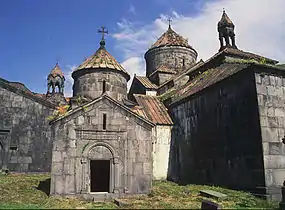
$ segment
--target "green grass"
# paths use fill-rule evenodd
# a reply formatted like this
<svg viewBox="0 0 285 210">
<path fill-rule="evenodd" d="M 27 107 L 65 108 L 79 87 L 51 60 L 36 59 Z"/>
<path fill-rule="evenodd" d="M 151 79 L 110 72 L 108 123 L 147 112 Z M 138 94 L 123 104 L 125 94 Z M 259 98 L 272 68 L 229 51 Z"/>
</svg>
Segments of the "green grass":
<svg viewBox="0 0 285 210">
<path fill-rule="evenodd" d="M 251 208 L 278 208 L 278 202 L 273 202 L 267 203 L 266 201 L 255 197 L 248 193 L 216 187 L 208 186 L 194 185 L 180 186 L 174 183 L 165 181 L 154 181 L 152 192 L 148 195 L 141 195 L 133 196 L 123 199 L 121 199 L 130 204 L 128 208 L 132 209 L 137 208 L 172 208 L 176 209 L 181 208 L 200 208 L 203 197 L 199 195 L 199 190 L 204 189 L 211 189 L 228 195 L 228 197 L 221 200 L 209 199 L 220 204 L 222 208 L 234 208 L 238 209 Z M 34 209 L 53 208 L 62 209 L 78 209 L 82 208 L 89 209 L 111 209 L 118 208 L 112 201 L 106 202 L 90 202 L 74 198 L 67 198 L 49 197 L 43 192 L 37 189 L 39 182 L 48 179 L 50 175 L 36 174 L 12 174 L 8 175 L 0 175 L 0 208 L 5 209 Z"/>
</svg>

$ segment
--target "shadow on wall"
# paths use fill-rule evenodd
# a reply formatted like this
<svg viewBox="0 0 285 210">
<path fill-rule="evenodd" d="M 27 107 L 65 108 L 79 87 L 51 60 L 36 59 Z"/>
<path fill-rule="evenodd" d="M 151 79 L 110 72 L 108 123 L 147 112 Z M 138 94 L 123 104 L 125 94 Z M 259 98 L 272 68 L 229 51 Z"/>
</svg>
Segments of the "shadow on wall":
<svg viewBox="0 0 285 210">
<path fill-rule="evenodd" d="M 35 188 L 45 193 L 47 194 L 45 195 L 50 195 L 50 190 L 51 180 L 50 178 L 43 181 L 40 181 L 40 182 L 37 188 Z"/>
</svg>

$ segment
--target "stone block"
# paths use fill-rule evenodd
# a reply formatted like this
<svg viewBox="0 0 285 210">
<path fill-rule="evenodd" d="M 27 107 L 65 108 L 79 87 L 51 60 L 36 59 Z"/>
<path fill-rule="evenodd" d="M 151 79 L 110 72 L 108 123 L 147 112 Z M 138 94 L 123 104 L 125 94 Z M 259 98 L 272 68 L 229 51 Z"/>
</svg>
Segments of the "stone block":
<svg viewBox="0 0 285 210">
<path fill-rule="evenodd" d="M 152 174 L 152 162 L 144 162 L 143 165 L 143 174 Z"/>
<path fill-rule="evenodd" d="M 277 128 L 261 127 L 261 131 L 262 141 L 265 142 L 280 142 L 278 135 L 278 130 Z"/>
<path fill-rule="evenodd" d="M 266 116 L 260 116 L 260 126 L 267 127 L 268 127 L 268 117 Z"/>
<path fill-rule="evenodd" d="M 134 164 L 133 162 L 133 170 L 132 174 L 135 175 L 142 175 L 143 173 L 143 163 L 139 162 L 135 162 Z"/>
<path fill-rule="evenodd" d="M 275 86 L 276 84 L 275 76 L 271 75 L 269 75 L 269 82 L 270 86 Z"/>
<path fill-rule="evenodd" d="M 267 116 L 270 117 L 274 117 L 275 116 L 275 112 L 274 107 L 270 106 L 272 107 L 268 107 L 267 110 Z"/>
<path fill-rule="evenodd" d="M 278 125 L 278 121 L 277 117 L 269 117 L 267 118 L 268 122 L 268 127 L 273 128 L 278 128 L 279 126 Z"/>
<path fill-rule="evenodd" d="M 52 164 L 52 168 L 51 170 L 53 175 L 63 175 L 64 170 L 63 166 L 63 162 L 53 162 Z"/>
<path fill-rule="evenodd" d="M 209 197 L 217 199 L 222 199 L 227 197 L 227 195 L 216 191 L 210 190 L 203 190 L 199 191 L 201 196 Z"/>
<path fill-rule="evenodd" d="M 63 160 L 62 156 L 62 152 L 60 151 L 53 150 L 52 153 L 52 161 L 55 162 L 62 162 Z"/>
<path fill-rule="evenodd" d="M 270 169 L 266 169 L 264 170 L 265 176 L 265 182 L 266 186 L 269 186 L 273 185 L 274 181 L 273 183 L 273 178 L 272 171 L 274 170 Z"/>
<path fill-rule="evenodd" d="M 64 190 L 66 194 L 74 194 L 75 192 L 75 176 L 73 175 L 66 175 L 65 178 L 65 186 L 64 184 L 65 189 Z"/>
<path fill-rule="evenodd" d="M 219 204 L 216 203 L 208 200 L 202 200 L 201 207 L 202 210 L 211 210 L 209 209 L 214 210 L 218 210 L 222 208 L 220 207 Z"/>
<path fill-rule="evenodd" d="M 69 126 L 71 127 L 68 127 L 68 138 L 72 139 L 76 139 L 76 134 L 75 130 L 73 126 Z"/>
<path fill-rule="evenodd" d="M 267 155 L 265 156 L 264 157 L 264 168 L 269 169 L 277 169 L 284 168 L 285 170 L 285 156 L 279 155 Z"/>
<path fill-rule="evenodd" d="M 283 169 L 276 169 L 272 171 L 273 180 L 273 184 L 276 185 L 282 186 L 284 181 L 285 173 L 285 168 L 281 168 Z"/>
<path fill-rule="evenodd" d="M 77 125 L 83 125 L 84 123 L 84 117 L 82 116 L 78 116 L 77 121 Z"/>
<path fill-rule="evenodd" d="M 74 158 L 73 158 L 67 157 L 69 158 L 65 158 L 64 161 L 64 174 L 68 174 L 71 175 L 75 174 L 75 165 L 74 160 L 75 162 Z"/>
<path fill-rule="evenodd" d="M 53 176 L 54 179 L 53 180 L 54 182 L 50 184 L 54 184 L 54 188 L 55 192 L 53 193 L 58 194 L 60 194 L 58 195 L 64 194 L 64 188 L 65 180 L 65 176 Z"/>
<path fill-rule="evenodd" d="M 285 117 L 285 114 L 284 109 L 280 108 L 275 108 L 274 112 L 275 110 L 274 114 L 275 116 L 280 117 Z"/>
<path fill-rule="evenodd" d="M 280 142 L 271 142 L 267 143 L 269 144 L 269 155 L 278 155 L 282 154 L 282 144 L 284 143 Z"/>
<path fill-rule="evenodd" d="M 32 163 L 32 157 L 19 157 L 18 159 L 18 163 L 27 164 Z"/>
</svg>

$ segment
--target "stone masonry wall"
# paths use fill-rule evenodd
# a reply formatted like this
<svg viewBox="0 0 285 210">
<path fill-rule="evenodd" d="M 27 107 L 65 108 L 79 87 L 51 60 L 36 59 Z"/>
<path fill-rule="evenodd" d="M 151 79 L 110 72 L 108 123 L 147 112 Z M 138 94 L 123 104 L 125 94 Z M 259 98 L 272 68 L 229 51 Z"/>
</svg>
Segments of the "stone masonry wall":
<svg viewBox="0 0 285 210">
<path fill-rule="evenodd" d="M 117 100 L 121 101 L 127 97 L 127 82 L 126 78 L 121 75 L 120 73 L 116 73 L 112 71 L 104 70 L 104 69 L 101 71 L 97 70 L 93 72 L 84 74 L 79 77 L 74 79 L 73 92 L 73 96 L 86 96 L 92 99 L 93 99 L 97 98 L 101 96 L 103 92 L 103 81 L 106 81 L 106 93 L 113 98 Z"/>
<path fill-rule="evenodd" d="M 99 147 L 103 147 L 112 154 L 111 163 L 111 181 L 110 194 L 116 194 L 129 193 L 133 194 L 140 193 L 148 193 L 151 187 L 152 169 L 152 139 L 151 126 L 143 122 L 108 100 L 104 98 L 102 100 L 86 108 L 86 111 L 80 111 L 69 116 L 53 125 L 53 139 L 55 140 L 53 146 L 52 172 L 51 181 L 51 194 L 58 195 L 79 194 L 86 198 L 93 198 L 97 199 L 96 195 L 90 194 L 90 160 L 100 158 L 96 156 L 96 153 L 90 152 Z M 103 113 L 107 114 L 107 125 L 106 130 L 103 130 Z"/>
<path fill-rule="evenodd" d="M 285 107 L 285 75 L 257 73 L 255 73 L 255 78 L 259 109 L 260 122 L 262 138 L 264 167 L 265 178 L 265 182 L 268 194 L 275 200 L 281 200 L 281 186 L 285 179 L 285 146 L 282 142 L 282 138 L 284 137 Z"/>
<path fill-rule="evenodd" d="M 195 51 L 189 48 L 182 47 L 178 46 L 168 46 L 166 47 L 160 47 L 149 50 L 145 55 L 146 65 L 146 76 L 150 75 L 153 72 L 159 67 L 163 64 L 170 67 L 173 71 L 177 68 L 182 69 L 183 65 L 186 68 L 192 65 L 196 62 L 197 54 Z"/>
<path fill-rule="evenodd" d="M 256 95 L 255 91 L 254 76 L 251 70 L 247 69 L 206 89 L 179 104 L 174 105 L 169 108 L 175 125 L 172 133 L 170 157 L 170 164 L 168 176 L 169 179 L 185 184 L 193 183 L 198 184 L 212 184 L 234 188 L 255 191 L 257 186 L 264 186 L 263 159 L 260 133 L 258 112 Z"/>
<path fill-rule="evenodd" d="M 171 136 L 171 132 L 172 126 L 156 125 L 154 129 L 155 135 L 155 140 L 153 146 L 153 179 L 158 180 L 166 180 L 167 176 L 169 161 L 169 153 Z"/>
<path fill-rule="evenodd" d="M 5 162 L 0 167 L 7 167 L 10 171 L 25 172 L 49 172 L 51 163 L 51 151 L 52 147 L 50 127 L 46 118 L 52 114 L 53 110 L 31 99 L 27 98 L 20 94 L 15 93 L 1 87 L 0 88 L 0 129 L 9 130 L 9 132 L 4 140 L 5 150 Z"/>
</svg>

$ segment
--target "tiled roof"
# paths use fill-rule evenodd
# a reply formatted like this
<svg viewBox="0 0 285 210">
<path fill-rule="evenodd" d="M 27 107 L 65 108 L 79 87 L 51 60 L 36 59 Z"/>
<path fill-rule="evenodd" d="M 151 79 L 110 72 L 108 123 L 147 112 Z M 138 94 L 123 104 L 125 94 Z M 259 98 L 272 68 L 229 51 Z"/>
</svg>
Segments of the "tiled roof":
<svg viewBox="0 0 285 210">
<path fill-rule="evenodd" d="M 220 27 L 225 26 L 233 26 L 234 24 L 233 23 L 228 16 L 224 10 L 221 18 L 221 19 L 218 23 L 218 24 Z"/>
<path fill-rule="evenodd" d="M 183 87 L 176 91 L 175 91 L 171 94 L 172 102 L 173 103 L 177 102 L 202 90 L 226 78 L 242 70 L 247 68 L 250 64 L 244 64 L 228 63 L 224 63 L 219 66 L 218 67 L 209 69 L 190 81 Z"/>
<path fill-rule="evenodd" d="M 167 31 L 150 47 L 152 48 L 166 46 L 181 46 L 185 47 L 192 48 L 188 43 L 188 40 L 184 38 L 178 34 L 170 27 L 169 27 Z"/>
<path fill-rule="evenodd" d="M 136 113 L 141 113 L 141 116 L 147 116 L 147 120 L 148 119 L 154 123 L 157 124 L 168 125 L 172 125 L 173 123 L 168 113 L 166 108 L 162 102 L 155 96 L 143 95 L 138 94 L 134 94 L 134 96 L 137 102 L 143 109 L 143 111 L 136 107 L 135 108 Z"/>
<path fill-rule="evenodd" d="M 58 75 L 61 77 L 64 77 L 64 75 L 61 69 L 58 64 L 57 62 L 54 68 L 53 68 L 50 74 L 51 75 L 54 77 Z"/>
<path fill-rule="evenodd" d="M 222 54 L 233 56 L 236 56 L 240 58 L 249 59 L 254 59 L 259 61 L 263 59 L 265 59 L 266 62 L 273 64 L 277 64 L 278 62 L 278 61 L 268 58 L 252 53 L 243 51 L 238 49 L 230 48 L 226 48 L 219 53 L 215 55 Z"/>
<path fill-rule="evenodd" d="M 157 89 L 158 87 L 158 86 L 152 83 L 147 77 L 141 76 L 136 76 L 135 74 L 134 78 L 136 78 L 145 88 L 150 89 Z"/>
<path fill-rule="evenodd" d="M 95 69 L 98 68 L 103 69 L 105 68 L 117 70 L 126 74 L 129 75 L 125 70 L 116 60 L 105 48 L 104 46 L 101 46 L 95 53 L 84 61 L 75 71 L 77 71 L 83 69 L 87 69 L 91 68 Z"/>
<path fill-rule="evenodd" d="M 165 65 L 160 65 L 156 70 L 149 75 L 150 76 L 151 76 L 158 72 L 166 73 L 171 74 L 176 74 L 176 71 L 173 70 L 169 67 Z"/>
</svg>

